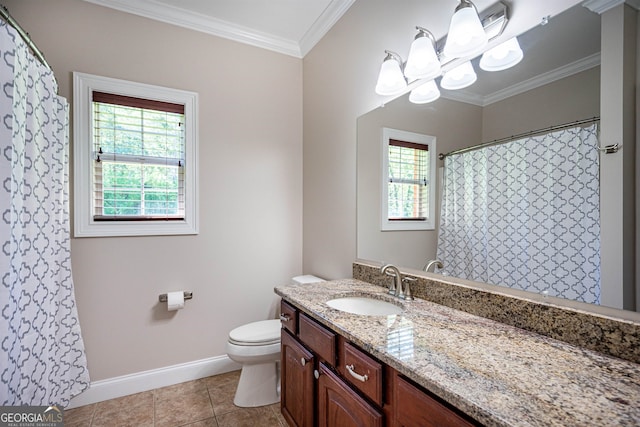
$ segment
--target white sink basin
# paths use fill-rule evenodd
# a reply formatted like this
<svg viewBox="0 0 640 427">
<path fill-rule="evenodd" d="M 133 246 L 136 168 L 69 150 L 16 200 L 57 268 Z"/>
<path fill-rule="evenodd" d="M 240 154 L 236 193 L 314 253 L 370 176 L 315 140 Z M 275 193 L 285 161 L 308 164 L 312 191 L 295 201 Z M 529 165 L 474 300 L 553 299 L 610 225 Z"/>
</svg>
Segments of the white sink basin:
<svg viewBox="0 0 640 427">
<path fill-rule="evenodd" d="M 374 316 L 384 316 L 398 314 L 402 313 L 402 308 L 399 306 L 389 302 L 372 298 L 352 296 L 353 297 L 343 297 L 330 300 L 325 303 L 335 309 L 354 314 Z"/>
</svg>

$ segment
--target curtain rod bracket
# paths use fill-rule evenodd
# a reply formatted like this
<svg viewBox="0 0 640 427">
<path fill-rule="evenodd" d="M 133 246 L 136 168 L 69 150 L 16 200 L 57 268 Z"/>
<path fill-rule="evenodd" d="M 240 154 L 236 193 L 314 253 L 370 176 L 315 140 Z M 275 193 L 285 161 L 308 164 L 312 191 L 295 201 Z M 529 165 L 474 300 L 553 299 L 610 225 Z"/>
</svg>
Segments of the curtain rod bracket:
<svg viewBox="0 0 640 427">
<path fill-rule="evenodd" d="M 604 147 L 598 146 L 598 150 L 604 153 L 604 154 L 608 154 L 617 153 L 621 147 L 620 145 L 616 143 L 617 144 L 613 144 L 605 146 Z"/>
</svg>

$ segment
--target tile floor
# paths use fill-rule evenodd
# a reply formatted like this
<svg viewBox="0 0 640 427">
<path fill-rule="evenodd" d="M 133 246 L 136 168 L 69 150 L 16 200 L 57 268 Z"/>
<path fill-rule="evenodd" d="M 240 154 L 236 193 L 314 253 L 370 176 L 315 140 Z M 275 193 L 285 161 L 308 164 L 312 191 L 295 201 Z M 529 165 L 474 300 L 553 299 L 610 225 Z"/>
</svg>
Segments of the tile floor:
<svg viewBox="0 0 640 427">
<path fill-rule="evenodd" d="M 287 427 L 287 423 L 281 415 L 279 403 L 268 406 L 253 408 L 239 408 L 232 403 L 240 371 L 228 373 L 214 376 L 88 405 L 65 411 L 65 427 L 175 427 L 179 426 L 200 427 Z"/>
</svg>

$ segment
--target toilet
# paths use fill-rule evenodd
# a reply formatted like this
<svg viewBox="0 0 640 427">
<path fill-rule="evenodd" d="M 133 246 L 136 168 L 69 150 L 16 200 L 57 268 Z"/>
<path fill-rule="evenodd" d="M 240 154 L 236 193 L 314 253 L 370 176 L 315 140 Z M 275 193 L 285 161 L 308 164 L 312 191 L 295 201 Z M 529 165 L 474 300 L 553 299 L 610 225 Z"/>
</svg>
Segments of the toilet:
<svg viewBox="0 0 640 427">
<path fill-rule="evenodd" d="M 279 319 L 255 321 L 254 322 L 240 326 L 232 330 L 229 334 L 227 345 L 227 354 L 230 359 L 242 365 L 242 369 L 234 399 L 234 405 L 241 407 L 254 407 L 274 404 L 280 400 L 280 377 L 279 366 L 281 350 L 280 343 L 281 323 Z M 292 284 L 300 284 L 320 282 L 325 280 L 312 275 L 296 276 L 291 280 Z"/>
</svg>

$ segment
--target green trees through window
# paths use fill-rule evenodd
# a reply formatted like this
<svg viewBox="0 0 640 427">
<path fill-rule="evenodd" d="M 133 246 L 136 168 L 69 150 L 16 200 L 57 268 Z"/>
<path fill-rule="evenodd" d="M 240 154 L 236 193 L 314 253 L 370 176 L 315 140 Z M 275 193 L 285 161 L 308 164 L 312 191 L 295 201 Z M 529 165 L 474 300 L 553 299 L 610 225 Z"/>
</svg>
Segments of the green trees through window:
<svg viewBox="0 0 640 427">
<path fill-rule="evenodd" d="M 183 188 L 184 144 L 184 114 L 102 102 L 94 101 L 94 143 L 95 163 L 94 167 L 95 187 L 95 218 L 106 217 L 178 217 L 184 214 Z"/>
</svg>

